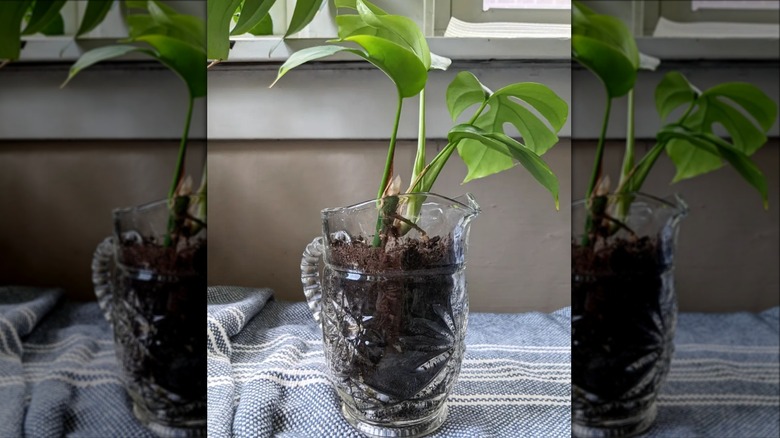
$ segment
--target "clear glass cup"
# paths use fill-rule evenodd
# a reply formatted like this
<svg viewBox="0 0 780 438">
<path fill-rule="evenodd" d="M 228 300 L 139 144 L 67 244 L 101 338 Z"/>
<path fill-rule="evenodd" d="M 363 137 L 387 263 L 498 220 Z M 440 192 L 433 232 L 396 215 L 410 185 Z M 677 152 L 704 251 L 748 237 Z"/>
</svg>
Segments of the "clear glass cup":
<svg viewBox="0 0 780 438">
<path fill-rule="evenodd" d="M 368 436 L 387 437 L 408 437 L 425 435 L 437 429 L 447 417 L 446 400 L 458 376 L 465 348 L 464 342 L 468 316 L 468 299 L 465 276 L 465 264 L 470 224 L 480 209 L 470 194 L 452 200 L 433 194 L 425 193 L 384 198 L 381 203 L 398 203 L 397 216 L 385 215 L 385 224 L 393 224 L 375 246 L 380 201 L 374 200 L 348 207 L 322 210 L 323 234 L 306 247 L 301 264 L 304 291 L 314 317 L 321 323 L 326 361 L 336 390 L 341 400 L 342 414 L 357 429 Z M 320 256 L 325 264 L 321 278 L 319 271 Z M 419 218 L 413 226 L 408 223 L 413 216 Z"/>
<path fill-rule="evenodd" d="M 634 436 L 650 427 L 656 417 L 656 398 L 668 372 L 673 350 L 673 342 L 677 313 L 677 301 L 674 285 L 674 261 L 679 224 L 687 213 L 687 206 L 678 196 L 665 200 L 638 193 L 621 196 L 615 195 L 595 198 L 592 202 L 578 201 L 572 206 L 572 434 L 578 438 Z M 595 233 L 585 233 L 587 223 Z"/>
<path fill-rule="evenodd" d="M 195 226 L 190 236 L 181 236 L 165 246 L 171 211 L 167 199 L 137 207 L 118 209 L 113 212 L 114 233 L 98 246 L 93 258 L 93 281 L 99 305 L 113 327 L 117 358 L 122 371 L 122 380 L 132 400 L 134 415 L 152 431 L 162 437 L 206 436 L 206 332 L 203 327 L 206 317 L 206 231 Z"/>
</svg>

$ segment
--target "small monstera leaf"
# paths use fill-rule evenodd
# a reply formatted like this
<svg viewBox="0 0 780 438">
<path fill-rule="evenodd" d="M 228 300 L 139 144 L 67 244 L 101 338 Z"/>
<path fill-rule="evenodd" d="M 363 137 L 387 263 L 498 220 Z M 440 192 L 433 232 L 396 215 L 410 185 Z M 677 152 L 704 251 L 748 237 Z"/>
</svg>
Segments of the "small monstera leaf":
<svg viewBox="0 0 780 438">
<path fill-rule="evenodd" d="M 669 72 L 657 86 L 655 94 L 656 108 L 662 119 L 666 119 L 673 111 L 681 107 L 691 109 L 681 124 L 687 133 L 706 135 L 706 138 L 716 137 L 713 131 L 716 124 L 722 126 L 731 138 L 731 143 L 721 140 L 748 157 L 767 142 L 766 134 L 777 119 L 777 104 L 753 84 L 737 82 L 723 83 L 702 92 L 695 87 L 679 72 Z M 713 171 L 721 167 L 724 163 L 723 148 L 709 148 L 696 147 L 695 141 L 702 142 L 704 137 L 692 137 L 678 134 L 669 138 L 666 148 L 667 153 L 676 166 L 675 182 Z"/>
<path fill-rule="evenodd" d="M 163 7 L 153 0 L 146 3 L 149 15 L 139 16 L 128 20 L 131 27 L 131 34 L 128 43 L 141 42 L 144 46 L 125 44 L 106 46 L 91 50 L 83 54 L 70 69 L 69 76 L 63 84 L 64 86 L 83 70 L 99 62 L 119 57 L 134 52 L 144 54 L 160 61 L 180 77 L 186 85 L 192 99 L 206 96 L 206 75 L 205 68 L 206 60 L 204 23 L 196 17 L 182 15 L 167 7 Z M 135 9 L 141 5 L 133 3 Z"/>
<path fill-rule="evenodd" d="M 490 132 L 469 124 L 460 124 L 451 129 L 448 135 L 448 142 L 463 144 L 468 141 L 474 142 L 471 147 L 481 146 L 483 150 L 489 150 L 513 160 L 517 160 L 536 180 L 552 194 L 557 210 L 559 206 L 559 187 L 557 178 L 546 163 L 532 150 L 508 136 L 499 132 Z"/>
<path fill-rule="evenodd" d="M 389 40 L 369 35 L 353 35 L 343 40 L 360 45 L 363 50 L 343 46 L 335 45 L 320 46 L 308 48 L 295 52 L 280 68 L 277 77 L 272 86 L 289 71 L 305 63 L 331 56 L 340 52 L 347 52 L 360 57 L 373 64 L 387 75 L 395 83 L 400 98 L 407 98 L 417 95 L 424 87 L 427 80 L 427 70 L 414 53 Z"/>
<path fill-rule="evenodd" d="M 630 31 L 619 19 L 606 15 L 597 14 L 578 2 L 574 2 L 572 10 L 572 58 L 595 74 L 605 86 L 609 98 L 613 98 L 623 96 L 634 87 L 638 70 L 640 65 L 640 58 L 634 38 Z"/>
<path fill-rule="evenodd" d="M 692 130 L 682 125 L 670 125 L 659 131 L 657 138 L 660 143 L 676 141 L 682 142 L 687 148 L 700 150 L 711 156 L 719 157 L 729 163 L 748 183 L 759 191 L 763 201 L 764 208 L 768 208 L 768 187 L 764 175 L 745 153 L 718 136 L 711 133 Z"/>
<path fill-rule="evenodd" d="M 475 105 L 489 108 L 473 120 L 472 125 L 486 132 L 506 135 L 505 125 L 510 124 L 518 130 L 524 142 L 523 147 L 532 151 L 537 155 L 542 155 L 559 141 L 556 134 L 564 126 L 568 113 L 568 105 L 549 88 L 539 83 L 518 83 L 510 85 L 493 92 L 482 84 L 474 75 L 468 72 L 460 72 L 447 89 L 447 106 L 454 121 L 466 109 Z M 465 137 L 458 145 L 458 152 L 468 167 L 468 173 L 464 182 L 494 174 L 513 167 L 515 163 L 512 156 L 485 146 L 479 139 Z M 530 110 L 525 105 L 535 110 L 541 117 Z"/>
<path fill-rule="evenodd" d="M 431 53 L 424 35 L 415 22 L 407 17 L 391 15 L 365 0 L 357 0 L 353 1 L 336 1 L 337 8 L 355 9 L 359 14 L 341 14 L 336 17 L 339 40 L 343 41 L 351 36 L 362 35 L 376 36 L 393 42 L 413 52 L 423 64 L 427 70 L 435 69 L 446 70 L 452 62 L 448 59 Z"/>
</svg>

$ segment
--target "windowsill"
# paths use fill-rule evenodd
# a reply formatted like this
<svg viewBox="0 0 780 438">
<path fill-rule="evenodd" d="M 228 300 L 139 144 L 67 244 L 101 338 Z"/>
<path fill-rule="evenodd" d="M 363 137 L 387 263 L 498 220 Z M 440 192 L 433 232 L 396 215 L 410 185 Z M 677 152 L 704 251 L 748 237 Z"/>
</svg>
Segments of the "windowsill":
<svg viewBox="0 0 780 438">
<path fill-rule="evenodd" d="M 636 42 L 643 53 L 666 60 L 777 60 L 780 52 L 780 40 L 773 38 L 721 38 L 639 37 Z M 432 52 L 456 60 L 570 60 L 570 40 L 562 38 L 537 38 L 520 40 L 508 38 L 462 38 L 432 37 L 428 41 Z M 114 38 L 83 39 L 75 43 L 71 37 L 27 38 L 19 62 L 73 62 L 88 50 L 115 42 Z M 259 38 L 237 37 L 231 51 L 229 62 L 281 62 L 288 58 L 294 51 L 324 43 L 325 39 L 291 39 L 279 45 L 279 38 Z M 338 54 L 324 61 L 353 61 L 354 57 L 347 54 Z M 123 59 L 130 60 L 143 60 L 149 58 L 136 53 Z M 270 57 L 267 55 L 275 48 Z"/>
<path fill-rule="evenodd" d="M 692 37 L 637 37 L 637 44 L 640 51 L 645 54 L 665 60 L 770 60 L 777 61 L 780 50 L 780 40 L 776 38 L 714 38 Z"/>
<path fill-rule="evenodd" d="M 74 40 L 72 36 L 61 36 L 57 37 L 31 37 L 23 39 L 23 47 L 20 58 L 17 62 L 71 62 L 75 61 L 86 52 L 92 49 L 112 44 L 116 44 L 117 38 L 113 37 L 108 38 L 89 38 Z M 121 58 L 124 60 L 149 60 L 149 57 L 141 54 L 131 54 Z"/>
<path fill-rule="evenodd" d="M 428 42 L 432 52 L 456 60 L 568 60 L 570 56 L 570 38 L 536 38 L 528 39 L 498 38 L 463 38 L 429 37 Z M 309 47 L 325 44 L 326 39 L 291 39 L 279 44 L 279 37 L 260 38 L 246 37 L 234 37 L 229 62 L 278 62 L 286 60 L 293 52 Z M 346 61 L 355 60 L 354 56 L 347 54 L 337 54 L 328 58 L 327 61 Z"/>
</svg>

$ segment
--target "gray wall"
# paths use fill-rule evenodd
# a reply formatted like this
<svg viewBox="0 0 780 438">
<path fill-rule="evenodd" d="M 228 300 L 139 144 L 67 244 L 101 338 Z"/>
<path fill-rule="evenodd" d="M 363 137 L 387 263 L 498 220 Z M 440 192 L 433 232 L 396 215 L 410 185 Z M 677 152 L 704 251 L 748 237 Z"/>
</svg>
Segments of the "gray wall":
<svg viewBox="0 0 780 438">
<path fill-rule="evenodd" d="M 321 233 L 320 212 L 323 208 L 344 206 L 374 198 L 386 152 L 386 142 L 379 141 L 209 141 L 209 283 L 272 287 L 280 299 L 303 300 L 300 278 L 300 258 L 305 245 Z M 556 213 L 552 197 L 520 167 L 460 186 L 466 166 L 454 155 L 434 187 L 435 192 L 452 197 L 471 191 L 484 211 L 473 223 L 467 269 L 471 307 L 474 311 L 517 312 L 537 310 L 550 311 L 570 304 L 570 256 L 569 225 L 570 149 L 567 139 L 543 156 L 560 179 L 562 209 Z M 412 142 L 401 142 L 396 153 L 396 174 L 409 175 L 416 145 Z M 429 142 L 429 150 L 443 144 Z"/>
<path fill-rule="evenodd" d="M 780 141 L 776 137 L 753 157 L 768 180 L 770 210 L 763 210 L 758 192 L 746 183 L 732 168 L 726 167 L 709 174 L 670 185 L 674 175 L 674 166 L 666 156 L 660 157 L 641 191 L 661 197 L 678 192 L 688 204 L 691 212 L 681 225 L 675 275 L 681 311 L 725 312 L 738 311 L 759 311 L 780 304 L 780 274 L 778 270 L 780 263 Z M 595 141 L 574 141 L 572 147 L 573 196 L 578 199 L 583 196 L 595 154 Z M 608 142 L 605 154 L 605 166 L 616 184 L 624 144 L 621 140 Z M 654 143 L 642 141 L 637 144 L 637 153 L 640 157 Z"/>
<path fill-rule="evenodd" d="M 178 142 L 132 141 L 98 141 L 58 142 L 0 141 L 0 248 L 0 285 L 14 284 L 18 285 L 63 287 L 70 298 L 81 300 L 93 300 L 90 266 L 92 254 L 97 244 L 112 232 L 111 213 L 114 208 L 134 206 L 166 197 L 176 160 Z M 191 143 L 187 170 L 198 182 L 206 150 L 203 144 Z"/>
</svg>

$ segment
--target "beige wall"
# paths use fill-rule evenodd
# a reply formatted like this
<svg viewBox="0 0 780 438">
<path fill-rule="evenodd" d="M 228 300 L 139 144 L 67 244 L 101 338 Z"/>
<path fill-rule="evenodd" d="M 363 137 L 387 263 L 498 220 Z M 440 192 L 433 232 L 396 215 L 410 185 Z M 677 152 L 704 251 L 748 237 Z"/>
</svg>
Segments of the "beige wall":
<svg viewBox="0 0 780 438">
<path fill-rule="evenodd" d="M 674 166 L 666 156 L 660 158 L 641 191 L 660 196 L 679 192 L 690 208 L 689 216 L 681 223 L 676 280 L 681 310 L 710 312 L 759 311 L 780 304 L 780 274 L 778 270 L 780 263 L 780 169 L 780 142 L 776 138 L 752 157 L 768 179 L 770 211 L 762 210 L 760 195 L 731 168 L 725 168 L 703 176 L 670 185 L 674 175 Z M 574 141 L 572 149 L 573 193 L 577 199 L 584 193 L 595 153 L 595 141 Z M 605 164 L 613 177 L 619 169 L 623 142 L 608 142 Z M 653 144 L 639 141 L 638 150 L 644 152 Z"/>
<path fill-rule="evenodd" d="M 305 245 L 321 232 L 320 209 L 343 206 L 374 198 L 386 151 L 386 141 L 209 141 L 209 283 L 272 287 L 280 300 L 303 300 L 299 274 L 300 257 Z M 474 194 L 483 211 L 473 224 L 467 274 L 472 309 L 476 311 L 513 312 L 536 310 L 549 311 L 569 305 L 570 257 L 569 225 L 570 149 L 566 139 L 543 157 L 560 178 L 562 210 L 556 213 L 551 195 L 520 168 L 461 186 L 466 166 L 454 155 L 433 190 L 443 195 L 456 196 L 468 191 Z M 400 142 L 397 152 L 396 171 L 407 178 L 414 159 L 415 143 Z M 429 150 L 444 144 L 429 142 Z"/>
<path fill-rule="evenodd" d="M 96 245 L 111 232 L 111 212 L 113 208 L 137 205 L 166 197 L 178 150 L 178 142 L 128 141 L 29 142 L 2 141 L 0 145 L 0 266 L 0 284 L 62 287 L 73 299 L 86 300 L 93 299 L 90 272 L 91 257 Z M 189 156 L 188 171 L 198 178 L 203 164 L 204 146 L 192 143 Z"/>
</svg>

